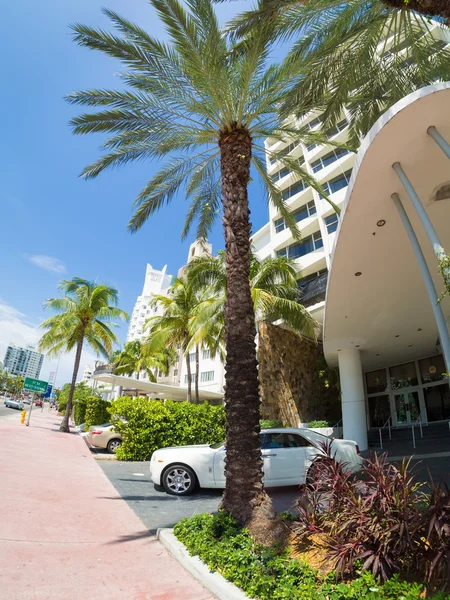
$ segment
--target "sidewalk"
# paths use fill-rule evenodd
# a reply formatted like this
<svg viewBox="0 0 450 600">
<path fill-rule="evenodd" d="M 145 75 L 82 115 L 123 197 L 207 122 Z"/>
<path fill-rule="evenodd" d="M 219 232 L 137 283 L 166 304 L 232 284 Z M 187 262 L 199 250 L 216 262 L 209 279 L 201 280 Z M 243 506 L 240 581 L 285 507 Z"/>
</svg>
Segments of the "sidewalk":
<svg viewBox="0 0 450 600">
<path fill-rule="evenodd" d="M 0 421 L 0 594 L 2 599 L 17 600 L 215 600 L 210 594 L 175 561 L 120 497 L 101 470 L 80 437 L 75 434 L 58 433 L 60 418 L 46 410 L 42 413 L 37 410 L 32 412 L 30 428 L 20 424 L 20 417 Z"/>
</svg>

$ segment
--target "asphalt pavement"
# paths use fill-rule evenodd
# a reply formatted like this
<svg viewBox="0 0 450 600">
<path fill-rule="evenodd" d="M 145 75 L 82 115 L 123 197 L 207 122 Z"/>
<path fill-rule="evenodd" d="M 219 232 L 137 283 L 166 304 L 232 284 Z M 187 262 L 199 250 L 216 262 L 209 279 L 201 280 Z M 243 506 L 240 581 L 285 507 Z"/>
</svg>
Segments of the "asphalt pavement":
<svg viewBox="0 0 450 600">
<path fill-rule="evenodd" d="M 156 489 L 150 479 L 149 470 L 149 462 L 136 462 L 108 461 L 100 460 L 96 461 L 120 495 L 129 505 L 149 530 L 155 532 L 157 528 L 172 527 L 183 518 L 206 512 L 214 512 L 218 510 L 223 490 L 212 490 L 202 489 L 189 496 L 179 497 L 169 495 L 161 488 Z M 275 508 L 278 512 L 292 509 L 292 507 L 299 495 L 297 486 L 274 488 L 267 490 L 273 501 Z"/>
<path fill-rule="evenodd" d="M 128 504 L 149 530 L 155 532 L 158 528 L 172 527 L 183 518 L 207 512 L 214 512 L 218 510 L 222 494 L 222 490 L 202 489 L 189 496 L 179 497 L 169 495 L 161 488 L 156 488 L 150 479 L 149 470 L 149 462 L 126 462 L 114 460 L 97 460 L 98 464 L 120 495 Z M 450 457 L 441 457 L 412 460 L 417 469 L 417 477 L 424 482 L 429 481 L 429 472 L 436 482 L 443 478 L 450 486 Z M 272 499 L 276 511 L 291 511 L 295 515 L 295 503 L 299 496 L 298 486 L 291 487 L 273 488 L 267 490 Z M 117 501 L 117 498 L 110 497 L 111 501 Z"/>
</svg>

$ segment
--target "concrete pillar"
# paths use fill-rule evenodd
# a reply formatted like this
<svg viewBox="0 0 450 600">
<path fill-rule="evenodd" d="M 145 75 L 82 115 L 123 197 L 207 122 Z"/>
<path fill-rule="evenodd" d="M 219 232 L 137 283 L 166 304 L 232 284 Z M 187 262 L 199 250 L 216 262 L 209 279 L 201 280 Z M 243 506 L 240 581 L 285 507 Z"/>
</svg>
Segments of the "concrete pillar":
<svg viewBox="0 0 450 600">
<path fill-rule="evenodd" d="M 354 440 L 357 443 L 361 451 L 368 449 L 367 428 L 365 398 L 362 368 L 359 350 L 355 349 L 342 349 L 338 354 L 342 400 L 343 434 L 344 439 Z"/>
<path fill-rule="evenodd" d="M 116 399 L 122 395 L 122 386 L 119 386 L 115 389 L 113 398 Z"/>
</svg>

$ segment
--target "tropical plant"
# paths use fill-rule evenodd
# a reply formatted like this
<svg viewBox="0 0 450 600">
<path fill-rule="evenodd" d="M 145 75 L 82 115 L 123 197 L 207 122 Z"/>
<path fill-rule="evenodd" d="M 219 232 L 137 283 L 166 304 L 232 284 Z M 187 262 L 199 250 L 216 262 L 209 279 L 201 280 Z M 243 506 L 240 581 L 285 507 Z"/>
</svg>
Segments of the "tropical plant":
<svg viewBox="0 0 450 600">
<path fill-rule="evenodd" d="M 323 444 L 324 454 L 314 459 L 309 472 L 309 482 L 304 488 L 298 506 L 300 517 L 295 526 L 296 546 L 305 550 L 305 542 L 313 539 L 315 544 L 320 536 L 327 557 L 341 578 L 367 570 L 385 582 L 396 573 L 406 577 L 417 573 L 436 584 L 448 586 L 450 570 L 450 491 L 445 484 L 431 484 L 431 493 L 426 493 L 425 484 L 417 479 L 410 461 L 404 460 L 400 466 L 388 462 L 386 454 L 379 456 L 374 454 L 363 462 L 362 478 L 356 477 L 348 471 L 345 464 L 335 460 L 329 444 Z"/>
<path fill-rule="evenodd" d="M 141 372 L 144 371 L 150 381 L 157 382 L 155 372 L 160 371 L 165 375 L 167 375 L 171 366 L 174 362 L 176 356 L 174 351 L 163 347 L 150 352 L 147 345 L 138 340 L 126 342 L 122 351 L 115 355 L 112 364 L 114 368 L 114 373 L 118 375 L 131 375 L 135 372 L 138 380 Z"/>
<path fill-rule="evenodd" d="M 60 312 L 42 323 L 41 327 L 46 331 L 40 339 L 39 345 L 40 351 L 47 351 L 49 356 L 59 355 L 63 352 L 69 352 L 75 349 L 75 360 L 70 390 L 68 395 L 65 413 L 59 431 L 69 432 L 69 420 L 82 351 L 85 344 L 89 345 L 97 354 L 107 358 L 111 353 L 113 344 L 118 341 L 111 328 L 116 326 L 112 319 L 128 319 L 128 315 L 117 307 L 118 299 L 118 292 L 115 288 L 76 277 L 71 280 L 62 280 L 58 287 L 64 294 L 62 298 L 54 298 L 47 300 L 44 304 L 44 308 Z"/>
<path fill-rule="evenodd" d="M 295 75 L 287 65 L 280 66 L 270 62 L 270 49 L 265 31 L 255 28 L 245 41 L 236 47 L 220 29 L 211 0 L 150 0 L 166 30 L 168 41 L 159 41 L 135 24 L 109 10 L 105 11 L 119 33 L 113 34 L 78 24 L 74 26 L 75 40 L 79 45 L 102 52 L 121 61 L 126 69 L 120 77 L 129 89 L 78 91 L 67 96 L 72 104 L 98 107 L 100 111 L 80 115 L 71 121 L 75 134 L 101 133 L 113 135 L 102 143 L 105 154 L 82 172 L 84 178 L 94 178 L 106 169 L 138 160 L 168 157 L 168 162 L 144 187 L 135 202 L 135 212 L 129 224 L 130 231 L 137 231 L 149 217 L 174 198 L 179 190 L 191 201 L 184 232 L 197 220 L 197 237 L 204 238 L 222 209 L 226 251 L 227 279 L 227 299 L 224 313 L 227 357 L 225 403 L 227 418 L 226 486 L 222 504 L 243 524 L 248 524 L 257 539 L 268 541 L 272 532 L 280 532 L 282 527 L 263 488 L 261 451 L 259 437 L 259 402 L 253 304 L 249 285 L 250 263 L 250 229 L 248 191 L 252 164 L 256 174 L 262 179 L 276 209 L 298 239 L 299 235 L 295 222 L 279 190 L 265 169 L 263 140 L 270 136 L 275 140 L 298 137 L 307 144 L 327 140 L 321 133 L 301 131 L 294 122 L 287 123 L 277 116 L 277 108 L 295 81 Z M 323 189 L 299 162 L 285 153 L 278 153 L 280 164 L 292 172 L 294 180 L 302 180 L 325 196 Z"/>
<path fill-rule="evenodd" d="M 442 278 L 444 283 L 444 290 L 438 299 L 439 303 L 446 295 L 450 296 L 450 256 L 444 252 L 438 259 L 438 271 Z"/>
<path fill-rule="evenodd" d="M 190 352 L 193 340 L 191 322 L 199 303 L 198 295 L 190 282 L 184 277 L 174 279 L 167 295 L 154 295 L 151 302 L 152 307 L 160 307 L 162 314 L 151 317 L 146 321 L 145 328 L 148 332 L 149 336 L 144 349 L 149 355 L 165 347 L 177 352 L 180 348 L 182 354 L 186 361 L 187 373 L 187 401 L 192 402 L 192 386 Z M 196 401 L 198 402 L 198 387 Z"/>
<path fill-rule="evenodd" d="M 101 425 L 110 421 L 110 411 L 111 403 L 96 396 L 91 396 L 87 398 L 85 406 L 85 425 L 87 430 L 94 425 Z"/>
<path fill-rule="evenodd" d="M 294 41 L 285 63 L 297 74 L 297 80 L 279 106 L 282 116 L 303 115 L 311 110 L 320 111 L 325 130 L 342 120 L 344 107 L 350 122 L 350 141 L 357 147 L 360 136 L 365 135 L 373 124 L 386 109 L 411 92 L 439 80 L 450 80 L 450 49 L 444 49 L 430 31 L 438 25 L 448 36 L 449 30 L 444 19 L 432 20 L 429 15 L 441 15 L 447 19 L 450 13 L 450 3 L 445 0 L 259 0 L 256 8 L 236 17 L 229 26 L 235 36 L 245 36 L 255 28 L 259 30 L 263 21 L 266 25 L 266 34 L 274 41 Z"/>
<path fill-rule="evenodd" d="M 274 321 L 283 320 L 284 324 L 297 333 L 315 339 L 318 332 L 319 325 L 307 310 L 300 303 L 301 299 L 297 279 L 298 275 L 294 262 L 285 257 L 269 258 L 261 261 L 252 251 L 250 263 L 250 289 L 256 322 L 264 320 Z M 196 289 L 201 290 L 206 288 L 211 290 L 210 297 L 205 300 L 200 310 L 193 320 L 193 330 L 202 331 L 202 325 L 206 323 L 210 328 L 214 322 L 216 331 L 223 335 L 224 329 L 224 309 L 227 292 L 227 277 L 225 259 L 225 252 L 219 251 L 217 256 L 205 256 L 194 259 L 189 265 L 187 271 L 188 278 Z"/>
<path fill-rule="evenodd" d="M 1 380 L 2 388 L 6 390 L 10 394 L 15 396 L 21 393 L 22 389 L 23 389 L 24 379 L 22 376 L 11 375 L 6 370 L 1 373 Z"/>
</svg>

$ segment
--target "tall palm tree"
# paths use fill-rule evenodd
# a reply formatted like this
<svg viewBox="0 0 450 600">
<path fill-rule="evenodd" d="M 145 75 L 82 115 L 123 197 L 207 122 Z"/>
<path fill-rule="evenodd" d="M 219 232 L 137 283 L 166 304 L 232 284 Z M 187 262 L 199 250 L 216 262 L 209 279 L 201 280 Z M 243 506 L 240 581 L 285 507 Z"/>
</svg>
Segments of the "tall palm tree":
<svg viewBox="0 0 450 600">
<path fill-rule="evenodd" d="M 147 352 L 151 353 L 163 347 L 169 348 L 175 352 L 180 348 L 182 354 L 186 361 L 187 375 L 187 401 L 192 402 L 192 379 L 190 353 L 192 346 L 191 320 L 198 303 L 198 299 L 193 287 L 186 278 L 175 278 L 170 288 L 168 295 L 154 295 L 151 302 L 152 306 L 162 308 L 162 315 L 150 317 L 146 322 L 145 327 L 148 332 Z"/>
<path fill-rule="evenodd" d="M 313 109 L 320 110 L 325 127 L 333 126 L 342 119 L 343 108 L 348 108 L 347 115 L 350 119 L 350 140 L 355 146 L 385 110 L 413 91 L 437 81 L 450 79 L 450 49 L 442 49 L 430 31 L 438 25 L 449 35 L 450 31 L 444 19 L 432 20 L 429 15 L 440 14 L 448 19 L 450 12 L 450 2 L 446 0 L 259 0 L 256 7 L 236 17 L 228 27 L 236 37 L 248 35 L 254 28 L 259 29 L 265 22 L 266 34 L 274 41 L 294 41 L 285 63 L 297 74 L 297 80 L 280 106 L 280 114 L 285 117 L 294 114 L 299 116 Z"/>
<path fill-rule="evenodd" d="M 91 347 L 97 354 L 107 358 L 111 353 L 113 344 L 117 342 L 117 338 L 111 328 L 116 326 L 112 319 L 128 319 L 128 315 L 117 307 L 118 301 L 118 291 L 111 287 L 76 277 L 71 280 L 62 280 L 58 287 L 64 293 L 63 297 L 49 299 L 44 304 L 44 308 L 60 312 L 42 323 L 41 327 L 46 331 L 41 338 L 39 344 L 39 349 L 47 352 L 49 356 L 55 356 L 76 349 L 74 366 L 70 390 L 65 413 L 59 431 L 69 432 L 69 419 L 82 351 L 85 344 Z"/>
<path fill-rule="evenodd" d="M 282 320 L 286 326 L 296 333 L 315 340 L 320 326 L 307 310 L 301 304 L 301 299 L 297 279 L 298 275 L 294 262 L 285 257 L 269 258 L 262 261 L 252 252 L 250 267 L 250 288 L 256 322 L 265 320 L 274 321 Z M 227 284 L 225 254 L 222 250 L 215 256 L 207 256 L 194 259 L 190 264 L 187 271 L 187 275 L 194 287 L 201 289 L 207 286 L 212 289 L 208 299 L 204 301 L 202 308 L 195 317 L 193 321 L 193 329 L 198 331 L 205 322 L 209 328 L 215 325 L 216 331 L 221 330 L 218 335 L 223 335 L 224 313 L 224 308 L 227 291 Z"/>
<path fill-rule="evenodd" d="M 79 24 L 73 26 L 76 42 L 81 46 L 100 51 L 121 61 L 124 68 L 121 78 L 127 89 L 78 91 L 67 96 L 70 103 L 100 108 L 97 112 L 80 115 L 71 121 L 75 134 L 99 133 L 112 135 L 102 143 L 105 154 L 83 171 L 84 178 L 94 178 L 106 169 L 139 160 L 168 158 L 166 164 L 144 187 L 135 202 L 135 212 L 129 224 L 130 231 L 137 231 L 151 215 L 173 199 L 179 191 L 191 201 L 184 232 L 197 220 L 197 236 L 203 239 L 222 210 L 227 264 L 227 296 L 225 308 L 226 370 L 225 406 L 227 418 L 226 486 L 222 505 L 242 524 L 248 524 L 257 539 L 268 539 L 270 532 L 279 528 L 270 500 L 264 491 L 259 430 L 259 402 L 253 304 L 249 284 L 250 258 L 250 230 L 248 188 L 251 166 L 263 181 L 273 203 L 298 239 L 299 232 L 280 191 L 266 172 L 262 141 L 270 135 L 274 141 L 298 137 L 307 144 L 326 139 L 315 132 L 300 132 L 295 123 L 286 123 L 277 116 L 277 109 L 296 79 L 288 67 L 269 63 L 270 49 L 266 34 L 256 28 L 248 38 L 237 46 L 221 31 L 211 0 L 150 0 L 167 32 L 167 42 L 156 39 L 137 25 L 109 10 L 104 11 L 118 31 L 114 34 Z M 294 159 L 280 152 L 280 164 L 293 172 L 294 180 L 301 179 L 325 195 L 321 185 Z"/>
<path fill-rule="evenodd" d="M 166 348 L 161 348 L 150 353 L 146 351 L 146 345 L 138 340 L 126 342 L 122 351 L 116 354 L 112 363 L 114 367 L 114 372 L 118 375 L 131 375 L 136 372 L 139 380 L 140 372 L 144 371 L 151 382 L 157 382 L 154 371 L 161 371 L 164 375 L 168 374 L 171 364 L 173 364 L 175 357 L 174 352 Z"/>
</svg>

